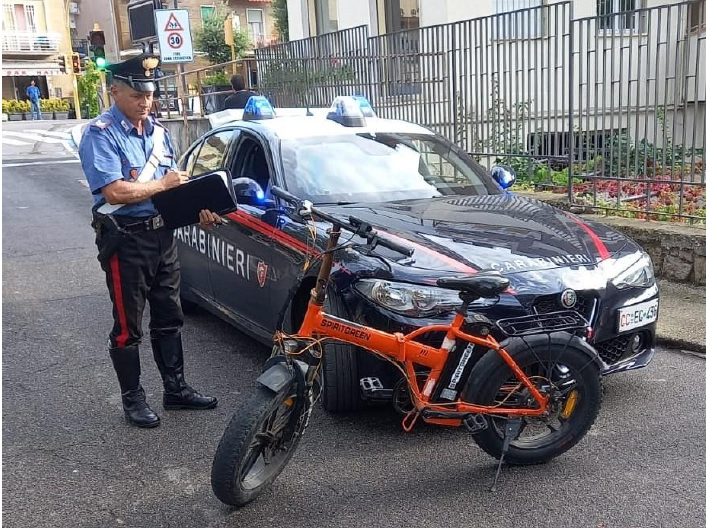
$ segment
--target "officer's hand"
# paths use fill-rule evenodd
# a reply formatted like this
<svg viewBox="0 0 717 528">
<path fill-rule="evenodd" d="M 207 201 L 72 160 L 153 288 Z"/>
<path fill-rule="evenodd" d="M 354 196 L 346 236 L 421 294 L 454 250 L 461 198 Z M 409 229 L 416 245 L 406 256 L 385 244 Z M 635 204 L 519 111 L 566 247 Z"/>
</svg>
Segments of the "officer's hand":
<svg viewBox="0 0 717 528">
<path fill-rule="evenodd" d="M 171 189 L 180 186 L 188 181 L 188 175 L 186 171 L 169 170 L 162 179 L 162 183 L 165 190 Z"/>
<path fill-rule="evenodd" d="M 204 228 L 211 229 L 215 225 L 221 225 L 223 221 L 221 217 L 215 213 L 205 209 L 200 211 L 199 216 L 199 220 L 200 226 Z"/>
</svg>

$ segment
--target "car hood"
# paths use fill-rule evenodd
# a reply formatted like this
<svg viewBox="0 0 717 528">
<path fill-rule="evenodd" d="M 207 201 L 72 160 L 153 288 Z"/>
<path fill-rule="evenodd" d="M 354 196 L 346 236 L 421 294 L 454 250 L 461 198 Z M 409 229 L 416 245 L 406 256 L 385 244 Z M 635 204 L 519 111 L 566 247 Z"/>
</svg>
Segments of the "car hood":
<svg viewBox="0 0 717 528">
<path fill-rule="evenodd" d="M 324 207 L 331 212 L 346 216 L 354 216 L 369 223 L 385 237 L 415 247 L 415 252 L 411 260 L 390 251 L 381 251 L 382 256 L 396 263 L 407 271 L 431 270 L 443 274 L 468 274 L 487 269 L 495 269 L 506 275 L 559 268 L 596 268 L 600 262 L 638 251 L 639 247 L 625 236 L 601 224 L 587 221 L 538 201 L 510 194 L 480 196 L 463 196 L 371 204 L 358 204 Z"/>
</svg>

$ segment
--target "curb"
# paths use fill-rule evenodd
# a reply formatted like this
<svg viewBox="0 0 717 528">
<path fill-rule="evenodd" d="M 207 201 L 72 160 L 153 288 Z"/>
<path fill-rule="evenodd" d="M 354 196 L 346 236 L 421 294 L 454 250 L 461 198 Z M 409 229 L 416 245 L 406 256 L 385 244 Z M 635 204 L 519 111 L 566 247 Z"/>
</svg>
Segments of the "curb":
<svg viewBox="0 0 717 528">
<path fill-rule="evenodd" d="M 72 140 L 76 148 L 80 148 L 79 147 L 80 142 L 84 128 L 88 123 L 84 123 L 74 126 L 71 130 L 71 134 Z"/>
<path fill-rule="evenodd" d="M 694 342 L 671 337 L 659 335 L 656 336 L 656 346 L 659 346 L 672 349 L 677 349 L 698 354 L 705 356 L 706 354 L 706 344 Z"/>
</svg>

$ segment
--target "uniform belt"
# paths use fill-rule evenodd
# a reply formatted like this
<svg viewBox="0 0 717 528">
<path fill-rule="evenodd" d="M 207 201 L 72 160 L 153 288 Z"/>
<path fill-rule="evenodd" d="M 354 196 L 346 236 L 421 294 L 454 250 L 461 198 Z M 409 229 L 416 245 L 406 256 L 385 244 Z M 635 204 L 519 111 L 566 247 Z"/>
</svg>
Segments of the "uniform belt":
<svg viewBox="0 0 717 528">
<path fill-rule="evenodd" d="M 133 233 L 158 230 L 164 227 L 164 222 L 160 214 L 158 215 L 144 219 L 140 219 L 129 217 L 122 217 L 115 215 L 115 218 L 120 226 L 125 230 Z"/>
</svg>

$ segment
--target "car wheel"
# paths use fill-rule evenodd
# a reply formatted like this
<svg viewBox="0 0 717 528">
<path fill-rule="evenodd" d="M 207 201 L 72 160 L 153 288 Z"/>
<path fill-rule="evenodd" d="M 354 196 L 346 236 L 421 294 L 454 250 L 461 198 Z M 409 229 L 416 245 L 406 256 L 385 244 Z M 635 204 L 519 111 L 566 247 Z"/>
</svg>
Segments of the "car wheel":
<svg viewBox="0 0 717 528">
<path fill-rule="evenodd" d="M 352 345 L 335 342 L 330 342 L 323 346 L 324 361 L 322 372 L 323 389 L 322 396 L 322 403 L 325 410 L 329 412 L 348 412 L 358 410 L 363 405 L 360 397 L 357 360 L 358 348 Z M 330 289 L 327 292 L 325 307 L 326 312 L 344 319 L 350 319 L 350 315 L 338 295 Z"/>
</svg>

